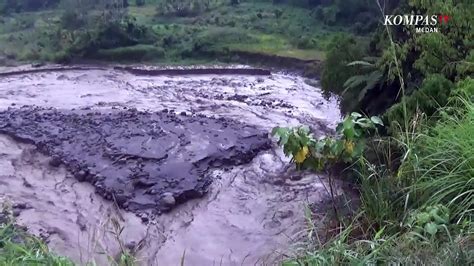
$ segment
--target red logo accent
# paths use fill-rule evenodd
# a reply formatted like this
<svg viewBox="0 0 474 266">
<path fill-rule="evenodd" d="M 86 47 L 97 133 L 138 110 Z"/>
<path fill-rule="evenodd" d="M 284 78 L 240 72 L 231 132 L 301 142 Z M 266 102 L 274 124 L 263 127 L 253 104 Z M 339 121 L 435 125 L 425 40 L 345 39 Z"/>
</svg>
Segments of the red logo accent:
<svg viewBox="0 0 474 266">
<path fill-rule="evenodd" d="M 451 17 L 447 15 L 439 15 L 438 17 L 440 25 L 441 24 L 447 24 Z"/>
</svg>

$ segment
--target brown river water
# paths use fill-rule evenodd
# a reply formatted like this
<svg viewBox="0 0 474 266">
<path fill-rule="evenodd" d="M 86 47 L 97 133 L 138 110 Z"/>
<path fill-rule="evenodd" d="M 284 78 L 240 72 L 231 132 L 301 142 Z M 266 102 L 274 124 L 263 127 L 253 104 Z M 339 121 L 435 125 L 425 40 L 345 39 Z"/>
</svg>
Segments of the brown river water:
<svg viewBox="0 0 474 266">
<path fill-rule="evenodd" d="M 306 84 L 301 76 L 281 73 L 251 75 L 211 74 L 149 75 L 105 67 L 38 72 L 0 76 L 0 194 L 1 200 L 11 202 L 19 224 L 27 227 L 28 231 L 43 238 L 56 253 L 70 257 L 79 264 L 94 262 L 98 265 L 109 265 L 107 255 L 116 256 L 122 248 L 132 250 L 141 265 L 180 265 L 182 258 L 186 265 L 274 265 L 294 252 L 294 246 L 306 236 L 305 205 L 324 201 L 328 198 L 324 176 L 296 171 L 273 141 L 266 141 L 273 126 L 309 125 L 317 136 L 330 133 L 341 118 L 336 99 L 325 99 L 320 89 Z M 132 158 L 119 166 L 105 155 L 113 147 Z M 130 185 L 128 175 L 120 176 L 132 165 L 140 173 L 149 175 Z M 163 207 L 163 196 L 155 196 L 155 190 L 171 196 L 173 208 Z M 81 180 L 77 174 L 87 167 L 90 179 Z M 158 182 L 163 173 L 171 176 L 166 185 Z M 165 146 L 166 159 L 153 152 Z M 97 170 L 101 164 L 108 164 L 114 171 Z M 63 163 L 51 163 L 53 156 L 59 156 Z M 160 165 L 159 169 L 147 170 L 148 165 Z M 83 121 L 83 127 L 75 127 L 75 121 Z M 106 176 L 97 180 L 95 172 Z M 116 196 L 123 196 L 123 201 L 117 200 Z M 173 171 L 164 171 L 171 166 Z M 185 173 L 178 178 L 175 174 Z"/>
</svg>

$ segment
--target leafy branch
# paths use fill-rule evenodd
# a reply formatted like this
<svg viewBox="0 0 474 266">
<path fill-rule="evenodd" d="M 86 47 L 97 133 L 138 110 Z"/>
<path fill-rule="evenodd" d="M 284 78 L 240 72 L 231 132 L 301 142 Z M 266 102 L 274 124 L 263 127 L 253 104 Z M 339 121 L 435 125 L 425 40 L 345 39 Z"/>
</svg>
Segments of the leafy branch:
<svg viewBox="0 0 474 266">
<path fill-rule="evenodd" d="M 378 116 L 366 117 L 354 112 L 343 120 L 337 127 L 335 136 L 327 136 L 317 139 L 311 134 L 309 128 L 304 126 L 295 128 L 277 127 L 273 129 L 272 134 L 280 139 L 278 141 L 283 148 L 285 155 L 292 157 L 292 162 L 296 163 L 298 169 L 311 169 L 317 171 L 325 170 L 339 162 L 351 163 L 361 156 L 365 148 L 365 137 L 369 134 L 377 129 L 377 125 L 384 126 L 382 121 Z"/>
<path fill-rule="evenodd" d="M 272 135 L 277 136 L 279 144 L 283 149 L 286 156 L 291 156 L 298 169 L 311 169 L 315 171 L 327 170 L 329 183 L 329 193 L 333 203 L 333 207 L 337 220 L 341 222 L 336 205 L 333 181 L 331 168 L 340 162 L 348 163 L 352 162 L 361 157 L 365 148 L 365 137 L 373 131 L 377 131 L 377 125 L 383 126 L 383 122 L 379 117 L 373 116 L 369 118 L 354 112 L 343 120 L 337 127 L 335 136 L 327 136 L 317 139 L 311 134 L 308 127 L 299 127 L 293 128 L 277 127 L 273 129 Z"/>
</svg>

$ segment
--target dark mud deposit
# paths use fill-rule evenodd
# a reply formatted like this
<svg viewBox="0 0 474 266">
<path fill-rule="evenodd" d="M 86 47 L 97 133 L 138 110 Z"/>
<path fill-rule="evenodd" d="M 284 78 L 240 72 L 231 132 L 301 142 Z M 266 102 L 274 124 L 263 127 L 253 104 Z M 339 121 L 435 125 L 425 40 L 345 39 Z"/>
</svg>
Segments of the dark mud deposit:
<svg viewBox="0 0 474 266">
<path fill-rule="evenodd" d="M 224 119 L 211 119 L 201 116 L 178 115 L 166 112 L 153 113 L 131 110 L 110 112 L 72 111 L 61 111 L 27 107 L 19 109 L 10 108 L 6 111 L 0 112 L 0 133 L 9 135 L 17 139 L 35 144 L 39 150 L 53 158 L 51 164 L 64 163 L 66 167 L 78 180 L 92 183 L 100 195 L 110 200 L 114 199 L 121 207 L 131 211 L 151 210 L 156 213 L 169 210 L 175 202 L 180 203 L 193 198 L 202 197 L 212 181 L 207 173 L 209 169 L 227 167 L 247 163 L 260 151 L 271 148 L 268 133 L 246 125 Z"/>
</svg>

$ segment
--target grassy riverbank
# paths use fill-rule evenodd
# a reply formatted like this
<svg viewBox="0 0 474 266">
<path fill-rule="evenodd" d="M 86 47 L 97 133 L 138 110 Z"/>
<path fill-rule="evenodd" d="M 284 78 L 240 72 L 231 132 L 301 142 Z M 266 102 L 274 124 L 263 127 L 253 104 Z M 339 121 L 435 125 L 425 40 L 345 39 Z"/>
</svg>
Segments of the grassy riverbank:
<svg viewBox="0 0 474 266">
<path fill-rule="evenodd" d="M 70 266 L 74 264 L 68 259 L 51 253 L 46 245 L 39 239 L 28 234 L 22 229 L 12 223 L 13 220 L 11 212 L 9 212 L 7 208 L 2 207 L 0 211 L 0 265 L 40 265 L 63 266 Z"/>
<path fill-rule="evenodd" d="M 69 10 L 66 4 L 44 10 L 10 13 L 0 19 L 0 55 L 11 60 L 30 61 L 54 61 L 65 62 L 75 57 L 126 62 L 155 62 L 170 63 L 200 60 L 209 62 L 217 60 L 230 61 L 239 61 L 239 54 L 258 55 L 270 57 L 275 56 L 307 61 L 323 61 L 325 48 L 335 34 L 349 31 L 345 26 L 328 26 L 319 19 L 312 9 L 295 5 L 281 4 L 274 4 L 270 1 L 252 2 L 243 2 L 235 6 L 219 0 L 208 8 L 188 14 L 178 14 L 172 10 L 165 10 L 160 1 L 150 1 L 141 7 L 133 4 L 123 10 L 128 16 L 118 25 L 102 25 L 96 21 L 99 17 L 100 10 L 80 13 Z"/>
<path fill-rule="evenodd" d="M 401 1 L 394 13 L 405 14 L 433 14 L 442 10 L 454 18 L 452 23 L 439 26 L 439 33 L 417 35 L 415 27 L 388 27 L 380 26 L 369 47 L 347 36 L 339 38 L 328 51 L 322 81 L 323 87 L 341 95 L 341 107 L 347 116 L 338 128 L 337 134 L 321 140 L 313 139 L 308 131 L 301 129 L 279 129 L 275 132 L 288 155 L 302 168 L 331 171 L 335 165 L 346 165 L 345 170 L 336 174 L 352 180 L 360 195 L 361 205 L 356 215 L 345 217 L 334 215 L 326 233 L 332 236 L 329 241 L 321 242 L 317 232 L 309 231 L 307 241 L 293 259 L 288 260 L 287 265 L 470 265 L 474 262 L 474 142 L 472 136 L 474 132 L 474 60 L 472 46 L 472 5 L 471 1 L 445 2 Z M 379 5 L 381 17 L 385 10 Z"/>
<path fill-rule="evenodd" d="M 471 265 L 474 261 L 474 225 L 473 221 L 474 191 L 474 164 L 474 141 L 472 137 L 474 130 L 474 101 L 457 96 L 451 99 L 450 103 L 457 102 L 456 106 L 447 106 L 439 110 L 443 117 L 435 124 L 428 124 L 426 117 L 420 116 L 411 119 L 412 126 L 409 131 L 400 132 L 392 137 L 372 137 L 370 148 L 376 152 L 379 158 L 370 160 L 362 156 L 347 172 L 356 171 L 361 201 L 361 205 L 356 215 L 342 219 L 340 224 L 325 229 L 331 233 L 317 230 L 309 235 L 302 252 L 297 254 L 294 259 L 288 261 L 283 265 L 362 265 L 385 264 L 418 265 Z M 474 91 L 474 80 L 468 80 L 458 87 Z M 319 242 L 321 233 L 335 236 L 326 242 Z M 402 160 L 401 166 L 397 168 L 390 164 Z M 394 153 L 400 148 L 401 154 Z"/>
</svg>

